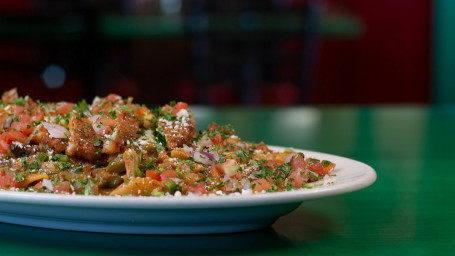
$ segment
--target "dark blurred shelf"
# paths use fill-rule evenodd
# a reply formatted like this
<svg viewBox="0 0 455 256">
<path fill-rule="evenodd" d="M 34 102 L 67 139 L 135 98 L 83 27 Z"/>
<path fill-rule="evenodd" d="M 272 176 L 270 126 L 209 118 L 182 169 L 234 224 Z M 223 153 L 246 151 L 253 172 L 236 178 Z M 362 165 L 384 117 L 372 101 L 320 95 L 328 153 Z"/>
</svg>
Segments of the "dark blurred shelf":
<svg viewBox="0 0 455 256">
<path fill-rule="evenodd" d="M 20 18 L 13 19 L 10 18 L 6 19 L 0 19 L 0 38 L 3 40 L 25 40 L 42 41 L 49 40 L 53 41 L 58 40 L 58 41 L 73 40 L 80 38 L 86 29 L 86 26 L 83 20 L 79 19 L 71 20 L 73 19 L 59 19 L 37 18 Z"/>
<path fill-rule="evenodd" d="M 100 19 L 99 24 L 99 32 L 104 37 L 114 39 L 127 39 L 133 37 L 183 36 L 198 33 L 239 33 L 243 34 L 256 33 L 285 33 L 300 34 L 306 29 L 305 18 L 302 14 L 275 14 L 229 14 L 191 17 L 171 16 L 147 17 L 119 16 L 106 16 Z M 323 26 L 322 31 L 324 35 L 337 36 L 355 36 L 361 33 L 361 24 L 356 18 L 342 15 L 327 16 L 323 20 Z"/>
<path fill-rule="evenodd" d="M 352 37 L 360 36 L 363 32 L 363 27 L 362 22 L 353 16 L 345 15 L 333 14 L 335 15 L 326 15 L 323 21 L 322 34 L 326 36 L 333 36 Z"/>
<path fill-rule="evenodd" d="M 227 14 L 196 16 L 167 15 L 144 17 L 109 15 L 101 16 L 96 23 L 96 29 L 101 37 L 108 39 L 129 39 L 146 37 L 157 38 L 155 37 L 183 36 L 201 33 L 220 33 L 227 34 L 232 33 L 243 34 L 256 33 L 260 34 L 281 33 L 300 34 L 306 29 L 305 18 L 301 13 L 282 14 L 272 13 L 253 14 Z M 26 19 L 0 19 L 0 38 L 8 40 L 61 41 L 78 39 L 83 36 L 89 28 L 83 19 L 42 19 L 38 18 Z M 359 21 L 354 17 L 343 15 L 330 15 L 323 18 L 322 34 L 330 36 L 355 36 L 360 34 L 362 29 Z"/>
<path fill-rule="evenodd" d="M 185 30 L 184 19 L 180 16 L 164 16 L 142 17 L 122 16 L 111 15 L 107 16 L 101 17 L 98 23 L 98 30 L 101 36 L 108 38 L 123 38 L 146 37 L 180 36 L 185 35 Z"/>
</svg>

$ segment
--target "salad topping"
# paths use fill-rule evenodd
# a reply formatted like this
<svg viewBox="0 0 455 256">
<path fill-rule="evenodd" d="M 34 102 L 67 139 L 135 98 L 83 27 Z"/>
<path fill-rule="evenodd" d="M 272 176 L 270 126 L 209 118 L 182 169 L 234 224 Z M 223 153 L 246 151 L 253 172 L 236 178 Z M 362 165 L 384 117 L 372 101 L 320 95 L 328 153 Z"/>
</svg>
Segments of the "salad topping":
<svg viewBox="0 0 455 256">
<path fill-rule="evenodd" d="M 313 182 L 330 176 L 336 165 L 330 161 L 311 158 L 289 149 L 284 152 L 274 152 L 262 142 L 258 143 L 245 142 L 235 135 L 235 129 L 230 125 L 210 124 L 207 129 L 197 132 L 195 118 L 185 102 L 174 102 L 155 109 L 134 103 L 132 98 L 124 99 L 114 93 L 102 98 L 96 97 L 90 105 L 84 100 L 77 103 L 62 102 L 54 103 L 42 103 L 27 96 L 20 97 L 15 88 L 3 94 L 0 104 L 0 188 L 5 190 L 92 195 L 145 196 L 219 195 L 244 193 L 260 193 L 282 191 L 314 187 Z"/>
</svg>

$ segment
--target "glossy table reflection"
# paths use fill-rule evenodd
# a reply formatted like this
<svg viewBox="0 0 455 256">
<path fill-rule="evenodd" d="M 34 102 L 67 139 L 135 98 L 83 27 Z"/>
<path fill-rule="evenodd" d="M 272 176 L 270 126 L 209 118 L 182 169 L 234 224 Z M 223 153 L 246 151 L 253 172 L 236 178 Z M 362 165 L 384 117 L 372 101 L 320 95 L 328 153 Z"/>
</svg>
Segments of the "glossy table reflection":
<svg viewBox="0 0 455 256">
<path fill-rule="evenodd" d="M 203 128 L 213 121 L 233 124 L 239 136 L 250 141 L 263 141 L 268 144 L 307 149 L 349 157 L 371 165 L 378 172 L 377 182 L 370 187 L 353 193 L 305 202 L 296 211 L 279 219 L 271 228 L 253 232 L 218 235 L 188 236 L 146 236 L 101 234 L 41 229 L 0 223 L 0 255 L 158 255 L 201 254 L 286 255 L 455 255 L 455 203 L 453 199 L 455 171 L 455 107 L 389 106 L 385 107 L 340 107 L 252 108 L 218 108 L 194 107 L 199 128 Z"/>
</svg>

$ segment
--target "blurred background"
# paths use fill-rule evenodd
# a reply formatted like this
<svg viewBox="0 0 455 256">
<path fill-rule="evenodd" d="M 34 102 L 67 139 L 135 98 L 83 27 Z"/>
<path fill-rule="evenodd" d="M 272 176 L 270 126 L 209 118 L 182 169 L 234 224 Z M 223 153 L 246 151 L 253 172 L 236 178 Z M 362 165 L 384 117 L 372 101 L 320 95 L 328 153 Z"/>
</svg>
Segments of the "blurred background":
<svg viewBox="0 0 455 256">
<path fill-rule="evenodd" d="M 455 75 L 452 71 L 455 58 L 455 37 L 451 31 L 455 24 L 455 0 L 387 0 L 375 1 L 353 0 L 140 0 L 109 1 L 105 0 L 66 1 L 55 0 L 0 0 L 0 86 L 2 91 L 17 86 L 22 96 L 26 94 L 43 101 L 77 101 L 83 98 L 90 100 L 96 95 L 115 93 L 125 96 L 133 96 L 137 102 L 153 105 L 164 104 L 171 100 L 186 101 L 192 104 L 233 105 L 357 104 L 375 104 L 404 103 L 419 104 L 455 102 Z"/>
</svg>

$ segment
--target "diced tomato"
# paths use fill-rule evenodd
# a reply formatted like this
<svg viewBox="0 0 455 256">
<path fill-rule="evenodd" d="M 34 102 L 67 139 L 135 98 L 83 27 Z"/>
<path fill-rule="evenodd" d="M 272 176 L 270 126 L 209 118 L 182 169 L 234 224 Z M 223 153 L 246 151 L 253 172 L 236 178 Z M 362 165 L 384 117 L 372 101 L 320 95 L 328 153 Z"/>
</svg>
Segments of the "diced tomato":
<svg viewBox="0 0 455 256">
<path fill-rule="evenodd" d="M 13 111 L 14 114 L 18 116 L 19 116 L 24 113 L 24 107 L 22 106 L 16 105 L 12 105 Z"/>
<path fill-rule="evenodd" d="M 32 121 L 39 122 L 43 120 L 45 116 L 44 110 L 43 112 L 40 108 L 37 108 L 34 112 L 32 117 Z"/>
<path fill-rule="evenodd" d="M 29 135 L 33 130 L 32 121 L 37 121 L 39 119 L 43 120 L 44 116 L 44 112 L 41 111 L 41 109 L 37 108 L 38 111 L 27 109 L 21 106 L 14 106 L 14 113 L 16 116 L 10 126 L 9 131 L 18 131 L 24 133 L 25 135 Z M 33 119 L 32 118 L 29 114 L 30 113 L 34 114 L 35 111 L 37 115 L 36 118 L 37 120 Z"/>
<path fill-rule="evenodd" d="M 265 179 L 263 178 L 261 178 L 256 180 L 251 183 L 251 187 L 254 192 L 260 192 L 264 190 L 268 190 L 272 188 L 271 183 Z"/>
<path fill-rule="evenodd" d="M 94 195 L 98 195 L 99 193 L 99 186 L 97 185 L 93 185 L 92 187 L 92 191 Z"/>
<path fill-rule="evenodd" d="M 73 108 L 73 104 L 68 102 L 61 102 L 57 105 L 56 112 L 56 113 L 62 115 L 62 116 L 68 114 L 72 109 Z"/>
<path fill-rule="evenodd" d="M 101 109 L 99 106 L 93 106 L 91 110 L 93 113 L 99 113 Z"/>
<path fill-rule="evenodd" d="M 220 127 L 220 125 L 216 123 L 213 123 L 208 126 L 207 131 L 209 131 L 209 132 L 214 130 Z"/>
<path fill-rule="evenodd" d="M 147 170 L 146 173 L 146 177 L 152 179 L 159 181 L 161 181 L 161 177 L 158 171 L 159 170 Z"/>
<path fill-rule="evenodd" d="M 26 114 L 22 113 L 18 118 L 19 121 L 13 121 L 10 126 L 9 131 L 15 131 L 23 133 L 25 135 L 29 135 L 33 131 L 32 120 L 30 116 Z"/>
<path fill-rule="evenodd" d="M 261 141 L 260 143 L 256 145 L 255 150 L 261 150 L 265 152 L 270 152 L 270 149 L 264 144 L 265 143 Z"/>
<path fill-rule="evenodd" d="M 110 94 L 106 96 L 106 98 L 108 101 L 115 102 L 119 100 L 122 100 L 122 97 L 116 94 Z"/>
<path fill-rule="evenodd" d="M 224 141 L 221 135 L 219 134 L 217 135 L 216 135 L 212 137 L 211 138 L 212 143 L 215 145 L 219 145 L 223 146 L 224 145 Z"/>
<path fill-rule="evenodd" d="M 63 181 L 53 186 L 53 192 L 64 193 L 70 193 L 71 191 L 70 185 L 68 181 Z"/>
<path fill-rule="evenodd" d="M 7 189 L 19 187 L 19 182 L 16 181 L 13 175 L 9 173 L 5 173 L 5 172 L 3 169 L 1 173 L 0 171 L 0 187 L 3 189 Z"/>
<path fill-rule="evenodd" d="M 188 186 L 188 192 L 191 192 L 197 194 L 206 194 L 207 192 L 204 185 L 200 183 L 193 183 L 189 185 Z"/>
<path fill-rule="evenodd" d="M 43 186 L 42 181 L 41 181 L 37 183 L 33 186 L 35 190 L 37 190 L 43 188 Z"/>
<path fill-rule="evenodd" d="M 223 171 L 222 171 L 215 167 L 217 166 L 213 165 L 212 165 L 209 170 L 210 175 L 215 178 L 221 177 L 223 175 Z"/>
<path fill-rule="evenodd" d="M 28 97 L 27 98 L 27 103 L 30 105 L 36 105 L 36 103 L 32 98 Z"/>
<path fill-rule="evenodd" d="M 113 119 L 108 117 L 100 117 L 98 120 L 99 123 L 103 125 L 111 126 L 115 126 L 117 124 L 116 120 Z"/>
<path fill-rule="evenodd" d="M 178 172 L 174 170 L 166 170 L 162 171 L 160 175 L 161 179 L 161 181 L 163 181 L 165 183 L 169 181 L 174 178 L 178 178 Z"/>
<path fill-rule="evenodd" d="M 163 106 L 163 110 L 172 112 L 173 109 L 170 105 L 166 104 Z"/>
<path fill-rule="evenodd" d="M 243 176 L 240 172 L 237 172 L 233 177 L 232 175 L 231 179 L 235 179 L 240 180 L 244 177 Z"/>
<path fill-rule="evenodd" d="M 21 122 L 24 117 L 31 119 L 29 120 L 38 122 L 44 119 L 45 114 L 38 104 L 35 103 L 32 99 L 28 99 L 28 103 L 25 106 L 13 105 L 14 111 L 13 111 Z"/>
<path fill-rule="evenodd" d="M 187 110 L 188 108 L 188 104 L 184 102 L 177 102 L 175 106 L 172 109 L 172 115 L 177 115 L 177 114 L 180 110 L 185 109 Z"/>
<path fill-rule="evenodd" d="M 18 93 L 16 88 L 14 88 L 10 90 L 3 93 L 2 98 L 3 102 L 8 103 L 10 103 L 14 101 L 14 100 L 18 98 Z"/>
<path fill-rule="evenodd" d="M 0 137 L 0 154 L 6 154 L 8 151 L 10 147 L 9 143 L 6 142 L 8 141 L 3 140 L 1 136 Z"/>
<path fill-rule="evenodd" d="M 27 136 L 20 132 L 14 131 L 9 131 L 0 135 L 0 154 L 6 154 L 10 147 L 11 142 L 16 141 L 23 143 L 27 141 Z"/>
<path fill-rule="evenodd" d="M 290 174 L 288 178 L 290 184 L 294 185 L 296 188 L 300 188 L 304 185 L 302 184 L 308 180 L 308 178 L 307 176 L 303 174 L 303 172 L 295 170 L 295 171 Z"/>
<path fill-rule="evenodd" d="M 150 114 L 150 110 L 146 107 L 138 107 L 135 111 L 135 115 L 139 116 L 140 117 L 146 116 L 146 115 Z"/>
<path fill-rule="evenodd" d="M 4 135 L 9 143 L 13 142 L 14 141 L 18 141 L 22 143 L 25 143 L 27 140 L 27 136 L 26 136 L 22 133 L 14 131 L 10 131 L 10 132 L 3 133 L 2 135 Z"/>
<path fill-rule="evenodd" d="M 330 174 L 329 173 L 335 168 L 335 164 L 333 163 L 332 163 L 331 164 L 325 167 L 324 168 L 324 173 Z"/>
<path fill-rule="evenodd" d="M 112 127 L 114 127 L 116 125 L 116 121 L 115 120 L 108 117 L 103 117 L 105 116 L 98 118 L 94 123 L 94 129 L 99 135 L 103 136 L 107 134 L 111 134 L 113 132 Z"/>
<path fill-rule="evenodd" d="M 262 164 L 270 167 L 273 169 L 277 169 L 276 168 L 281 165 L 281 163 L 277 161 L 271 160 L 268 161 Z"/>
<path fill-rule="evenodd" d="M 324 169 L 323 165 L 319 162 L 315 162 L 317 163 L 314 163 L 309 166 L 308 167 L 309 170 L 316 172 L 321 175 L 322 174 L 324 174 Z"/>
<path fill-rule="evenodd" d="M 299 154 L 298 154 L 294 156 L 291 161 L 291 167 L 295 170 L 304 170 L 306 167 L 306 162 L 303 156 Z"/>
</svg>

